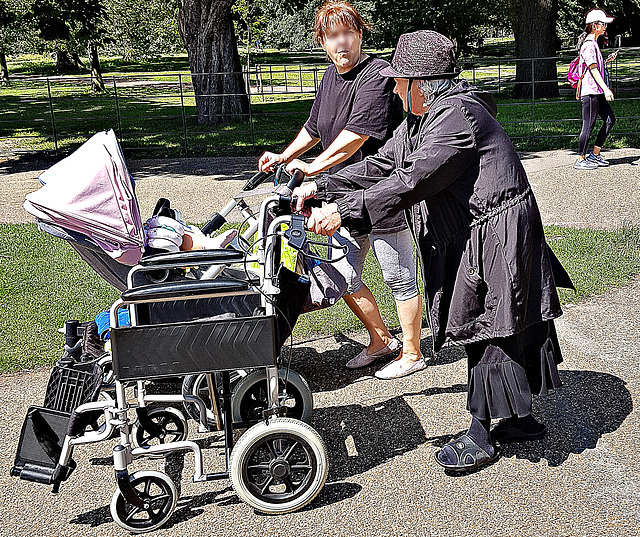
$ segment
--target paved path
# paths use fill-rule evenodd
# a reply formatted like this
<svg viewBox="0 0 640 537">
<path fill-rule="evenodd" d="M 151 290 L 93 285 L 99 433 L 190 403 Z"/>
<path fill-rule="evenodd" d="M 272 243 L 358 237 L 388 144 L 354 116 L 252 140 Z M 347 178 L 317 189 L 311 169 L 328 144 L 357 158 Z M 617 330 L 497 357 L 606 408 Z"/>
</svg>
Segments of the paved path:
<svg viewBox="0 0 640 537">
<path fill-rule="evenodd" d="M 639 536 L 640 532 L 640 462 L 636 444 L 640 423 L 640 351 L 638 340 L 640 321 L 640 279 L 627 286 L 567 308 L 557 325 L 565 361 L 560 368 L 564 387 L 551 396 L 535 399 L 534 414 L 550 427 L 545 440 L 507 447 L 498 463 L 462 478 L 446 476 L 431 458 L 438 447 L 467 426 L 468 415 L 465 410 L 466 366 L 463 353 L 458 349 L 442 351 L 427 370 L 399 381 L 381 382 L 371 377 L 375 367 L 359 371 L 344 370 L 343 363 L 362 349 L 362 334 L 301 341 L 294 351 L 292 367 L 308 379 L 314 394 L 315 409 L 312 423 L 327 443 L 331 467 L 328 482 L 316 501 L 301 512 L 275 517 L 258 515 L 238 500 L 226 481 L 195 486 L 190 480 L 192 457 L 175 457 L 167 462 L 167 471 L 181 486 L 181 500 L 169 524 L 154 534 L 170 536 L 197 535 L 246 536 L 281 535 L 304 536 L 380 536 L 395 535 Z M 49 372 L 39 371 L 0 376 L 0 463 L 0 536 L 104 536 L 127 535 L 111 521 L 108 505 L 115 485 L 110 464 L 111 443 L 77 449 L 78 468 L 56 498 L 43 486 L 8 477 L 23 416 L 28 405 L 41 402 Z M 639 149 L 609 152 L 616 165 L 598 172 L 577 174 L 570 169 L 571 153 L 557 152 L 526 155 L 524 159 L 546 223 L 612 228 L 626 221 L 638 223 Z M 215 182 L 208 162 L 177 162 L 133 165 L 144 210 L 149 192 L 161 190 L 174 201 L 178 196 L 187 218 L 197 221 L 205 213 L 177 176 L 209 188 L 236 190 L 241 182 L 234 177 Z M 222 464 L 216 436 L 208 445 L 206 463 L 212 470 Z M 31 179 L 14 175 L 3 176 L 13 188 Z M 232 172 L 244 178 L 251 172 L 248 160 Z M 163 462 L 150 462 L 151 467 L 163 467 Z M 4 187 L 2 201 L 10 199 Z M 426 332 L 422 344 L 429 346 Z"/>
<path fill-rule="evenodd" d="M 625 222 L 640 223 L 640 149 L 621 149 L 606 152 L 612 164 L 609 168 L 578 172 L 571 167 L 576 158 L 572 151 L 560 151 L 525 153 L 522 160 L 539 203 L 545 223 L 577 227 L 615 228 Z M 171 199 L 172 205 L 181 209 L 185 218 L 191 222 L 204 222 L 211 213 L 220 208 L 234 195 L 239 192 L 243 184 L 256 170 L 256 159 L 252 157 L 235 158 L 173 159 L 130 161 L 129 166 L 135 180 L 143 217 L 148 219 L 158 197 Z M 33 220 L 22 208 L 25 195 L 38 188 L 37 177 L 48 165 L 43 164 L 21 165 L 0 162 L 0 176 L 2 180 L 0 187 L 0 223 L 28 222 Z"/>
</svg>

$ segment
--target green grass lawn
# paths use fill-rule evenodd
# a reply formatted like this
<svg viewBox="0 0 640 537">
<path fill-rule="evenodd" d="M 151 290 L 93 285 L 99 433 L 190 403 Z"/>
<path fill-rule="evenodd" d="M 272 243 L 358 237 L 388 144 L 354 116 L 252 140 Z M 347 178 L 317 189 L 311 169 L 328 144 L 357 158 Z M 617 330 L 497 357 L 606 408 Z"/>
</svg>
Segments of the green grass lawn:
<svg viewBox="0 0 640 537">
<path fill-rule="evenodd" d="M 87 266 L 65 242 L 38 231 L 33 224 L 0 226 L 0 297 L 4 309 L 0 321 L 0 372 L 10 372 L 51 364 L 60 357 L 64 337 L 55 331 L 67 319 L 91 320 L 98 312 L 108 308 L 119 295 Z M 627 283 L 640 273 L 640 228 L 624 228 L 615 232 L 571 229 L 551 226 L 545 229 L 549 243 L 570 274 L 577 288 L 577 292 L 561 290 L 561 300 L 565 303 L 582 301 L 587 297 Z M 361 329 L 360 324 L 341 301 L 337 306 L 301 316 L 296 327 L 296 336 L 343 333 Z M 392 296 L 382 281 L 379 267 L 370 254 L 367 259 L 364 278 L 378 300 L 383 318 L 392 327 L 398 325 Z"/>
<path fill-rule="evenodd" d="M 198 125 L 194 96 L 185 56 L 172 56 L 151 62 L 126 62 L 118 58 L 105 59 L 107 91 L 100 94 L 92 94 L 88 77 L 47 79 L 17 78 L 7 87 L 0 87 L 0 146 L 27 152 L 57 149 L 64 154 L 70 152 L 97 131 L 114 128 L 120 137 L 127 156 L 144 157 L 208 156 L 226 154 L 258 153 L 265 149 L 278 150 L 289 142 L 307 118 L 315 91 L 320 81 L 326 64 L 318 52 L 281 54 L 270 52 L 256 58 L 262 67 L 251 71 L 251 114 L 220 126 Z M 467 68 L 461 76 L 493 92 L 499 105 L 498 118 L 520 151 L 569 148 L 576 146 L 581 123 L 581 109 L 564 78 L 570 58 L 568 54 L 566 60 L 558 63 L 561 97 L 554 99 L 538 99 L 533 103 L 510 97 L 516 72 L 514 63 L 504 59 L 497 66 L 495 58 L 477 61 L 473 69 Z M 614 68 L 619 80 L 613 108 L 618 120 L 607 143 L 609 147 L 640 146 L 640 87 L 637 76 L 640 66 L 640 57 L 624 50 Z M 26 73 L 47 73 L 43 59 L 21 59 L 12 64 L 15 71 Z"/>
</svg>

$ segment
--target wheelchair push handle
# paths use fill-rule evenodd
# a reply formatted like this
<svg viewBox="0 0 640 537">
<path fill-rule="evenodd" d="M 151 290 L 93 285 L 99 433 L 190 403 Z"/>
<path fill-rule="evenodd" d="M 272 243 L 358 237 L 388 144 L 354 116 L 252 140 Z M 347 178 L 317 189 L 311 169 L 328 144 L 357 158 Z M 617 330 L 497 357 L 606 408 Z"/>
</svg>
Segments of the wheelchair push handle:
<svg viewBox="0 0 640 537">
<path fill-rule="evenodd" d="M 274 172 L 266 172 L 260 171 L 250 178 L 241 190 L 245 191 L 249 191 L 254 189 L 268 179 Z"/>
</svg>

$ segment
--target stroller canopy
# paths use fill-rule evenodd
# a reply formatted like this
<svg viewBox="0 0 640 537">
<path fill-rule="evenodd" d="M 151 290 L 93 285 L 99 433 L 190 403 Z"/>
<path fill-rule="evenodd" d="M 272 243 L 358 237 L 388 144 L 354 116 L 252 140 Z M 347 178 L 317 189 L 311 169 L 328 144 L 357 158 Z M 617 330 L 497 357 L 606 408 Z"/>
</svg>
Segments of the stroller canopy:
<svg viewBox="0 0 640 537">
<path fill-rule="evenodd" d="M 23 207 L 40 221 L 56 225 L 85 235 L 112 258 L 125 265 L 135 265 L 141 258 L 144 239 L 140 213 L 132 179 L 128 171 L 119 145 L 113 130 L 97 133 L 72 154 L 47 170 L 39 177 L 44 186 L 27 196 Z"/>
</svg>

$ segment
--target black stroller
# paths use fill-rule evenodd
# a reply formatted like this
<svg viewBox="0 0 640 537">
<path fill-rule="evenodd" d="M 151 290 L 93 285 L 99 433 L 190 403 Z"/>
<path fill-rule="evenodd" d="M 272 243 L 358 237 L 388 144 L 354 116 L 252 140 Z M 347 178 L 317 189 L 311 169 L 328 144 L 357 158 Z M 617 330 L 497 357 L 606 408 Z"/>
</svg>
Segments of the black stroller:
<svg viewBox="0 0 640 537">
<path fill-rule="evenodd" d="M 325 446 L 316 431 L 299 418 L 308 419 L 313 402 L 305 381 L 290 383 L 296 377 L 286 368 L 278 368 L 278 354 L 304 306 L 310 288 L 309 278 L 286 269 L 280 262 L 283 237 L 297 251 L 309 251 L 303 217 L 291 214 L 291 192 L 304 178 L 298 173 L 262 202 L 258 215 L 251 211 L 241 197 L 231 202 L 202 229 L 208 234 L 219 228 L 230 211 L 238 207 L 251 223 L 234 248 L 162 254 L 140 259 L 132 269 L 116 273 L 91 240 L 83 242 L 75 231 L 54 226 L 54 231 L 72 234 L 72 243 L 85 259 L 101 258 L 96 270 L 108 272 L 112 281 L 121 284 L 126 271 L 122 295 L 110 308 L 111 352 L 87 362 L 69 360 L 54 367 L 44 406 L 30 407 L 23 426 L 12 475 L 53 486 L 54 493 L 75 468 L 74 447 L 120 437 L 112 453 L 117 484 L 111 505 L 112 518 L 122 527 L 137 533 L 155 530 L 169 519 L 178 501 L 176 488 L 170 477 L 160 471 L 128 471 L 137 459 L 159 457 L 178 451 L 192 451 L 195 459 L 194 483 L 229 478 L 240 499 L 264 513 L 285 513 L 300 509 L 315 498 L 324 485 L 328 469 Z M 201 446 L 187 439 L 187 420 L 171 403 L 183 404 L 189 415 L 198 421 L 198 431 L 224 430 L 226 468 L 223 472 L 205 473 Z M 148 394 L 148 383 L 171 377 L 184 377 L 182 394 Z M 82 334 L 75 323 L 67 323 L 67 349 L 75 348 Z M 245 191 L 253 190 L 269 176 L 259 173 L 246 184 Z M 131 326 L 119 326 L 119 311 L 129 308 Z M 241 246 L 257 232 L 255 252 Z M 233 430 L 247 427 L 246 431 L 233 445 Z M 252 272 L 248 269 L 250 263 L 258 268 Z"/>
</svg>

